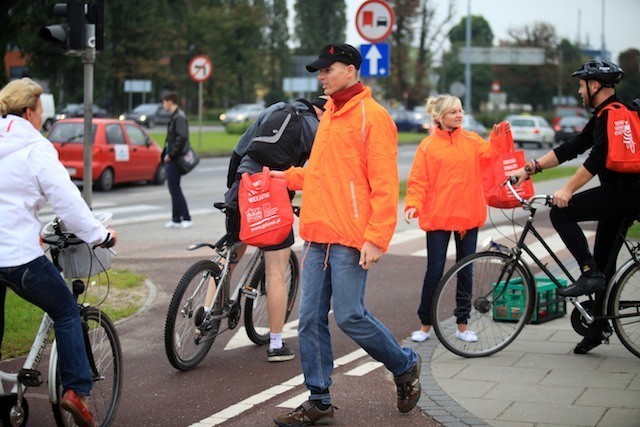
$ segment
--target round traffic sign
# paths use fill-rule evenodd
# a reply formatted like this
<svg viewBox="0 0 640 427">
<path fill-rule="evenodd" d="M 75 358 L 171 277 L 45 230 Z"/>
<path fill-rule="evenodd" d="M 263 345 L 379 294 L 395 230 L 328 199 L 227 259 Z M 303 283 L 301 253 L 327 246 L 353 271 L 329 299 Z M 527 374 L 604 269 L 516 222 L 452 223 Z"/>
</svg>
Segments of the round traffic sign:
<svg viewBox="0 0 640 427">
<path fill-rule="evenodd" d="M 213 66 L 211 59 L 204 55 L 198 55 L 191 59 L 189 66 L 189 74 L 192 79 L 197 82 L 201 82 L 206 80 L 210 78 L 212 74 Z"/>
<path fill-rule="evenodd" d="M 395 20 L 393 11 L 386 1 L 382 0 L 367 0 L 359 8 L 356 15 L 356 28 L 360 36 L 364 39 L 372 43 L 376 43 L 385 39 L 391 34 Z"/>
</svg>

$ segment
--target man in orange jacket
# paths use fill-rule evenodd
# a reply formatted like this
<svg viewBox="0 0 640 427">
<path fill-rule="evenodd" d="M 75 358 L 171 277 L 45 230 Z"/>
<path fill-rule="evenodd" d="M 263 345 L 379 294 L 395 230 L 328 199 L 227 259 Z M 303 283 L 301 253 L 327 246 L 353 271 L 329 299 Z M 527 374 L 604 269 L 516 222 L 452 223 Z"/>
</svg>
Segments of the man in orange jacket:
<svg viewBox="0 0 640 427">
<path fill-rule="evenodd" d="M 329 391 L 333 362 L 328 319 L 332 297 L 334 314 L 337 325 L 369 354 L 393 373 L 397 387 L 398 409 L 406 413 L 415 407 L 421 392 L 419 378 L 420 358 L 413 350 L 401 347 L 388 329 L 365 309 L 364 299 L 367 271 L 386 250 L 395 230 L 399 194 L 397 164 L 397 128 L 387 111 L 372 98 L 371 90 L 357 79 L 362 59 L 357 49 L 347 44 L 330 44 L 323 48 L 318 59 L 307 66 L 307 71 L 316 72 L 326 95 L 330 96 L 318 129 L 309 161 L 305 168 L 291 168 L 284 172 L 271 172 L 275 176 L 284 176 L 290 189 L 303 191 L 300 220 L 300 235 L 305 241 L 302 269 L 302 284 L 298 338 L 300 356 L 306 385 L 310 392 L 310 399 L 293 412 L 277 416 L 273 421 L 280 426 L 294 426 L 332 423 L 334 414 Z"/>
</svg>

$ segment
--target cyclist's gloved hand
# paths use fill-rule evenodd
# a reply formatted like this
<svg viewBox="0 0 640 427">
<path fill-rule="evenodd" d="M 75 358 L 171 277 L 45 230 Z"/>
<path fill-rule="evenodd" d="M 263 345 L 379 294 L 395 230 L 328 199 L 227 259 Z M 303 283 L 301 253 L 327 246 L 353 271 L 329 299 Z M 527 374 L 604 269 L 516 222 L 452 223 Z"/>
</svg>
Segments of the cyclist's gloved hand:
<svg viewBox="0 0 640 427">
<path fill-rule="evenodd" d="M 110 248 L 116 245 L 117 239 L 117 234 L 115 230 L 110 228 L 106 230 L 109 232 L 107 233 L 109 233 L 105 241 L 101 244 L 98 246 L 105 248 Z"/>
</svg>

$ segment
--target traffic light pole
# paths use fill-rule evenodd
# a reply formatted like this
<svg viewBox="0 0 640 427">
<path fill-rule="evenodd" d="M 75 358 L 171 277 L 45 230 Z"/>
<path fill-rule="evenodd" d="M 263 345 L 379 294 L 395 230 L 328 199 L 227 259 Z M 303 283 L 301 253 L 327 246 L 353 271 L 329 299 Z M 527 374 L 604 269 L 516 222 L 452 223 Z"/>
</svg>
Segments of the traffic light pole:
<svg viewBox="0 0 640 427">
<path fill-rule="evenodd" d="M 84 144 L 83 167 L 83 189 L 82 194 L 83 198 L 89 207 L 92 208 L 92 187 L 93 183 L 92 176 L 92 161 L 93 133 L 92 129 L 93 107 L 94 68 L 96 53 L 95 48 L 91 47 L 83 49 L 82 58 L 84 66 Z"/>
</svg>

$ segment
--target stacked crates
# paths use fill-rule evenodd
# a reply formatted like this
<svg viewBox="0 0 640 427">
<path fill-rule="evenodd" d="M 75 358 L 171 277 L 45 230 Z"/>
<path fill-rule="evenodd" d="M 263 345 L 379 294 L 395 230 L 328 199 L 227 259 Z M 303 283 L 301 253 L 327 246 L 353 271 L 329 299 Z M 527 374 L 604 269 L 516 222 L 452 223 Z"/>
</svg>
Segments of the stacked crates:
<svg viewBox="0 0 640 427">
<path fill-rule="evenodd" d="M 504 292 L 504 281 L 494 285 L 494 293 L 493 316 L 494 320 L 512 322 L 516 322 L 525 311 L 523 290 L 525 285 L 522 282 L 522 278 L 509 280 Z M 538 324 L 566 315 L 566 303 L 564 298 L 557 295 L 557 287 L 548 277 L 536 277 L 537 299 L 536 306 L 532 318 L 531 323 Z M 564 279 L 557 279 L 562 286 L 566 286 L 568 282 Z"/>
</svg>

